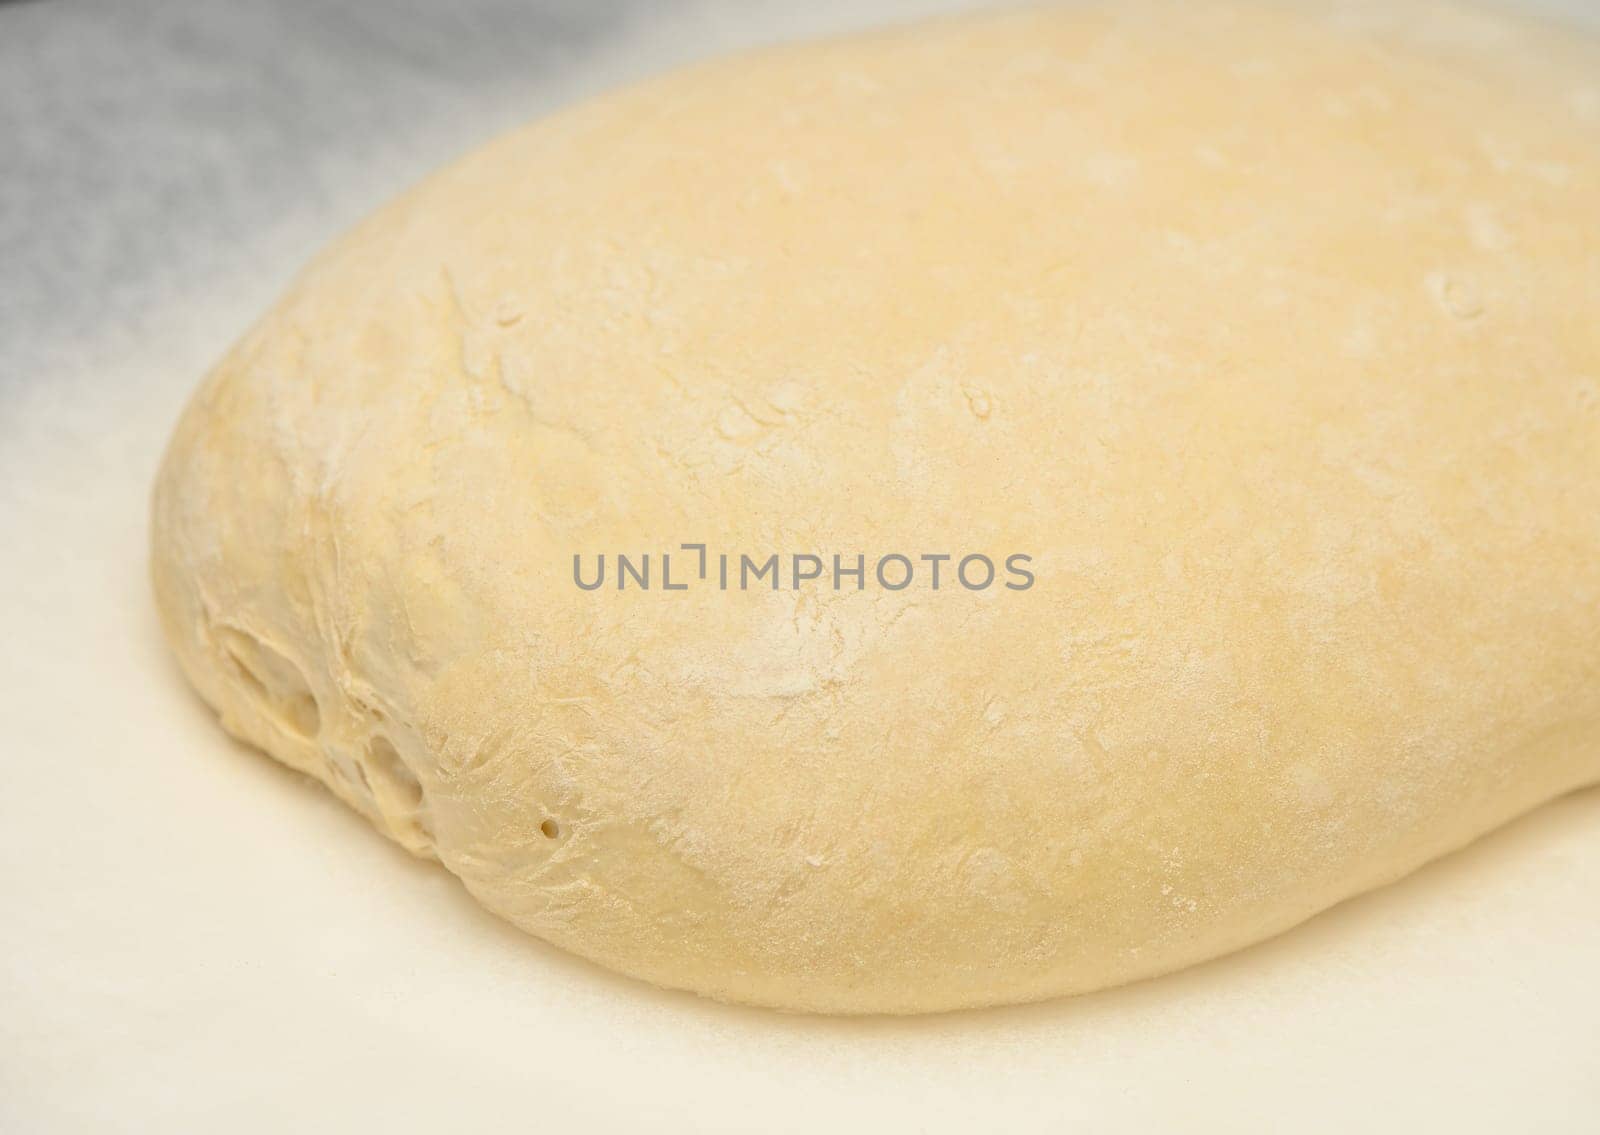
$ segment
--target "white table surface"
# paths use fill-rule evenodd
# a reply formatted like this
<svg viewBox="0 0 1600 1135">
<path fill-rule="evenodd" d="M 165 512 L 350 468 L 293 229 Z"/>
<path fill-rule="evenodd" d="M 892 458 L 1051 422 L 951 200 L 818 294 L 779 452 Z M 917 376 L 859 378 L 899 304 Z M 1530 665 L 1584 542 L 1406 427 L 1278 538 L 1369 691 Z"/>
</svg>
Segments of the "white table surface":
<svg viewBox="0 0 1600 1135">
<path fill-rule="evenodd" d="M 144 574 L 147 488 L 164 438 L 195 381 L 324 240 L 433 166 L 504 127 L 592 90 L 738 45 L 849 27 L 954 4 L 900 2 L 395 0 L 389 3 L 244 0 L 36 0 L 0 5 L 0 935 L 0 1131 L 850 1132 L 854 1131 L 1600 1131 L 1600 791 L 1572 795 L 1379 893 L 1347 903 L 1274 941 L 1178 975 L 1092 996 L 1020 1008 L 901 1020 L 828 1020 L 725 1007 L 618 978 L 518 934 L 479 909 L 443 870 L 410 860 L 312 783 L 227 740 L 180 679 L 160 642 Z M 1543 0 L 1541 6 L 1600 23 L 1600 0 Z"/>
</svg>

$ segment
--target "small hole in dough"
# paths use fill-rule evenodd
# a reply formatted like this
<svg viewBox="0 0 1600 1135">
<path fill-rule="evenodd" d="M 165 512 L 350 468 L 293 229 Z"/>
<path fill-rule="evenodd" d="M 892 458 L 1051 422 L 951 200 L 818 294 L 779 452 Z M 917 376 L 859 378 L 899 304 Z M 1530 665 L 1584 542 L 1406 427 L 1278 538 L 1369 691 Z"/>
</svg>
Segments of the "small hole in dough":
<svg viewBox="0 0 1600 1135">
<path fill-rule="evenodd" d="M 255 697 L 263 701 L 268 700 L 269 696 L 264 684 L 238 652 L 230 645 L 225 648 L 227 656 L 245 685 Z"/>
<path fill-rule="evenodd" d="M 316 737 L 320 730 L 320 710 L 314 697 L 309 693 L 293 695 L 284 706 L 284 715 L 290 728 L 305 738 Z"/>
<path fill-rule="evenodd" d="M 367 750 L 367 763 L 378 797 L 387 812 L 409 813 L 417 811 L 422 804 L 423 792 L 416 775 L 404 764 L 392 742 L 381 734 L 370 739 Z"/>
<path fill-rule="evenodd" d="M 303 674 L 293 662 L 252 635 L 232 628 L 222 628 L 219 636 L 224 653 L 251 696 L 285 730 L 306 739 L 316 738 L 320 730 L 320 709 Z"/>
<path fill-rule="evenodd" d="M 546 819 L 540 825 L 540 831 L 546 838 L 554 840 L 560 836 L 560 826 L 554 819 Z"/>
<path fill-rule="evenodd" d="M 355 789 L 368 800 L 372 799 L 372 791 L 362 764 L 334 750 L 329 750 L 326 754 L 328 767 L 337 779 Z"/>
</svg>

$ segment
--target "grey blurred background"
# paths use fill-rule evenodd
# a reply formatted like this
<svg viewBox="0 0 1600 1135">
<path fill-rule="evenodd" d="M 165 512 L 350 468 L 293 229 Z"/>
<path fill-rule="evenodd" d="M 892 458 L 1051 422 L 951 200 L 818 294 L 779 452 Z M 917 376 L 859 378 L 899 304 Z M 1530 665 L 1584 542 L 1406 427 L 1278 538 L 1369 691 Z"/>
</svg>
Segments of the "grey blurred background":
<svg viewBox="0 0 1600 1135">
<path fill-rule="evenodd" d="M 341 183 L 388 178 L 395 188 L 421 173 L 422 153 L 404 139 L 458 121 L 463 146 L 507 123 L 524 94 L 546 75 L 572 66 L 626 19 L 673 6 L 670 0 L 15 0 L 0 6 L 0 384 L 15 381 L 56 353 L 137 315 L 151 300 L 178 293 L 184 281 L 223 269 L 257 238 L 255 230 L 291 214 L 316 215 L 338 205 Z"/>
</svg>

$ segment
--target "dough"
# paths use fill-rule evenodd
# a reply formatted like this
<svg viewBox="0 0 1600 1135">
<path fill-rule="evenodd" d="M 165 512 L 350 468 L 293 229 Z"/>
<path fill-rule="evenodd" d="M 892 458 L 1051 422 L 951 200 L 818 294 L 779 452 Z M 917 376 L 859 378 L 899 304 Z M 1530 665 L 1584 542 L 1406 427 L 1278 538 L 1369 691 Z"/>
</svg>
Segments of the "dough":
<svg viewBox="0 0 1600 1135">
<path fill-rule="evenodd" d="M 1150 976 L 1249 944 L 1418 866 L 1541 802 L 1600 778 L 1600 52 L 1575 36 L 1452 8 L 1121 4 L 980 16 L 720 61 L 613 94 L 511 133 L 405 194 L 324 253 L 203 383 L 180 423 L 154 489 L 153 574 L 165 629 L 186 673 L 233 733 L 316 778 L 415 854 L 436 857 L 488 907 L 536 936 L 628 974 L 724 999 L 827 1012 L 913 1012 L 1051 997 Z"/>
</svg>

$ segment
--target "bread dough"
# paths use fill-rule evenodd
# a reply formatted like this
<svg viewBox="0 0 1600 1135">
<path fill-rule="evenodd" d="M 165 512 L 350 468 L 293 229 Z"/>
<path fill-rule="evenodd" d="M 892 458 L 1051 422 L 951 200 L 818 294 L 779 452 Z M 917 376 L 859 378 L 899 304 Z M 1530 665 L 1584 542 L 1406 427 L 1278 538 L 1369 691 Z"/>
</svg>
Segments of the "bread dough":
<svg viewBox="0 0 1600 1135">
<path fill-rule="evenodd" d="M 827 1012 L 911 1012 L 1042 998 L 1155 975 L 1248 944 L 1405 872 L 1600 772 L 1600 52 L 1569 34 L 1441 7 L 1122 4 L 981 16 L 720 61 L 606 96 L 505 136 L 392 203 L 323 254 L 207 378 L 179 424 L 154 490 L 153 575 L 164 626 L 185 671 L 231 732 L 315 777 L 413 853 L 436 857 L 488 907 L 538 937 L 632 975 L 726 999 Z M 738 586 L 739 556 L 779 555 L 780 585 Z M 652 561 L 651 587 L 616 587 L 617 554 Z M 992 586 L 963 586 L 957 561 L 981 553 L 998 567 Z M 898 554 L 915 569 L 909 587 L 886 586 L 874 565 Z M 573 580 L 603 555 L 613 574 L 592 592 Z M 1006 587 L 1009 555 L 1026 555 L 1033 586 Z M 812 554 L 825 571 L 796 585 L 791 567 Z M 863 555 L 863 586 L 831 569 Z M 735 583 L 718 586 L 718 555 L 733 556 Z"/>
</svg>

